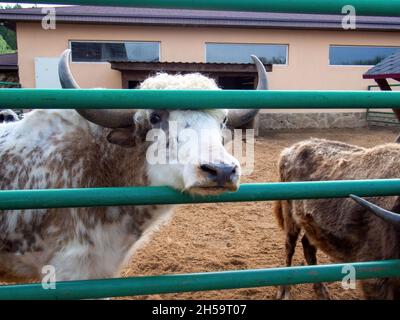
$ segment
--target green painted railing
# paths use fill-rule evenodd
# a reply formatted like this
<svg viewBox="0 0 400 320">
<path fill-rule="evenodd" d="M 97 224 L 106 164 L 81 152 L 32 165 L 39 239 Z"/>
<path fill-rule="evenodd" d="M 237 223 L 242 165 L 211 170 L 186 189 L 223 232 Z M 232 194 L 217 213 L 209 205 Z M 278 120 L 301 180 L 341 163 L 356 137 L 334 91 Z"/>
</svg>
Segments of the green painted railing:
<svg viewBox="0 0 400 320">
<path fill-rule="evenodd" d="M 0 81 L 0 86 L 4 86 L 17 87 L 21 87 L 21 84 L 16 82 L 10 82 L 4 81 Z"/>
<path fill-rule="evenodd" d="M 341 281 L 347 273 L 345 267 L 349 266 L 354 267 L 356 276 L 358 280 L 373 278 L 383 278 L 400 276 L 400 260 L 387 260 L 383 261 L 344 264 L 335 264 L 312 266 L 302 266 L 286 268 L 276 268 L 252 270 L 240 270 L 232 271 L 168 275 L 111 279 L 58 282 L 55 289 L 44 290 L 41 284 L 29 284 L 5 286 L 0 286 L 0 299 L 65 299 L 87 299 L 111 297 L 143 295 L 199 291 L 246 288 L 282 285 L 292 285 L 304 283 L 311 283 Z"/>
<path fill-rule="evenodd" d="M 400 108 L 400 92 L 303 91 L 184 91 L 106 90 L 56 90 L 0 89 L 0 101 L 9 108 L 140 108 L 163 109 L 246 108 L 280 109 L 307 108 Z M 400 277 L 400 260 L 387 261 L 266 269 L 128 278 L 58 282 L 56 290 L 44 290 L 41 284 L 32 284 L 0 286 L 0 299 L 78 299 L 208 290 L 242 288 L 278 285 L 339 281 L 344 278 L 343 267 L 350 265 L 355 267 L 357 279 Z M 246 201 L 259 201 L 285 199 L 322 198 L 347 197 L 351 192 L 360 196 L 382 196 L 399 195 L 400 179 L 385 180 L 308 182 L 256 184 L 241 185 L 239 192 L 214 197 L 199 198 L 178 193 L 170 188 L 160 187 L 105 188 L 64 190 L 21 190 L 0 192 L 0 210 L 94 206 L 130 205 Z M 353 5 L 358 15 L 400 16 L 400 0 L 346 0 L 200 0 L 52 0 L 23 0 L 19 3 L 39 3 L 150 7 L 278 12 L 341 14 L 344 6 Z"/>
<path fill-rule="evenodd" d="M 379 85 L 369 85 L 368 88 L 369 91 L 372 91 L 373 88 L 375 88 L 379 90 L 380 89 Z M 392 87 L 400 87 L 400 84 L 397 84 L 389 83 L 389 86 Z"/>
<path fill-rule="evenodd" d="M 74 5 L 122 6 L 164 8 L 191 9 L 216 10 L 250 11 L 271 12 L 315 13 L 341 15 L 343 6 L 350 5 L 355 7 L 358 15 L 400 16 L 400 1 L 396 0 L 293 0 L 192 0 L 40 0 L 36 1 L 32 0 L 23 0 L 18 3 L 68 4 Z"/>
<path fill-rule="evenodd" d="M 368 124 L 374 126 L 383 126 L 400 127 L 400 124 L 396 116 L 393 111 L 389 112 L 376 111 L 372 111 L 374 110 L 373 106 L 370 107 L 366 109 L 367 113 L 366 115 Z M 369 85 L 367 90 L 371 91 L 374 89 L 378 89 L 379 91 L 379 85 Z M 390 87 L 400 87 L 400 84 L 390 84 Z"/>
<path fill-rule="evenodd" d="M 262 201 L 290 199 L 346 198 L 350 194 L 356 194 L 360 196 L 394 196 L 400 194 L 400 179 L 390 179 L 388 180 L 361 180 L 304 182 L 249 184 L 242 184 L 237 192 L 227 193 L 218 196 L 196 197 L 176 191 L 168 187 L 135 187 L 113 188 L 67 189 L 20 190 L 0 191 L 0 210 L 56 208 L 75 207 L 89 207 L 129 205 L 174 204 L 227 202 Z"/>
<path fill-rule="evenodd" d="M 400 108 L 400 92 L 376 91 L 267 91 L 245 90 L 221 90 L 217 91 L 197 90 L 124 90 L 120 89 L 112 90 L 93 90 L 88 89 L 74 90 L 50 89 L 0 89 L 0 102 L 10 108 L 42 108 L 46 109 L 61 108 L 88 108 L 107 109 L 111 107 L 118 109 L 193 109 L 222 108 L 238 109 L 245 108 L 274 109 L 305 109 L 321 108 L 332 109 L 340 108 L 355 109 L 372 107 L 377 108 Z"/>
</svg>

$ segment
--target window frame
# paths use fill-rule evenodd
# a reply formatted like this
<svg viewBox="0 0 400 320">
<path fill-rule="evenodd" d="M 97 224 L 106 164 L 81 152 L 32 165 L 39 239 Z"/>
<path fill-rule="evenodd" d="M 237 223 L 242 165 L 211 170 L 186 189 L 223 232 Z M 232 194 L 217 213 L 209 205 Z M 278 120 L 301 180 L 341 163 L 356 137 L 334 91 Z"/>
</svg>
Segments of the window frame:
<svg viewBox="0 0 400 320">
<path fill-rule="evenodd" d="M 72 56 L 72 43 L 75 42 L 88 43 L 86 42 L 99 43 L 151 43 L 157 43 L 158 45 L 158 51 L 159 61 L 157 62 L 161 62 L 161 41 L 145 40 L 69 40 L 68 43 L 68 47 L 71 51 L 70 59 L 70 63 L 79 64 L 109 64 L 109 62 L 105 61 L 73 61 Z"/>
<path fill-rule="evenodd" d="M 365 67 L 369 68 L 374 66 L 376 65 L 370 65 L 364 64 L 366 65 L 356 64 L 331 64 L 330 57 L 330 51 L 332 47 L 366 47 L 385 48 L 396 48 L 400 51 L 400 46 L 382 45 L 371 45 L 365 44 L 367 45 L 362 45 L 336 44 L 329 44 L 328 49 L 328 66 L 331 67 Z"/>
<path fill-rule="evenodd" d="M 273 64 L 274 67 L 283 66 L 289 66 L 289 56 L 290 44 L 288 43 L 252 43 L 232 42 L 205 42 L 204 49 L 204 59 L 205 63 L 220 63 L 218 62 L 208 62 L 207 59 L 207 45 L 210 44 L 234 45 L 264 45 L 269 46 L 267 45 L 276 46 L 285 46 L 286 48 L 286 52 L 285 59 L 286 63 L 284 64 Z M 223 63 L 230 63 L 228 62 L 220 62 Z"/>
</svg>

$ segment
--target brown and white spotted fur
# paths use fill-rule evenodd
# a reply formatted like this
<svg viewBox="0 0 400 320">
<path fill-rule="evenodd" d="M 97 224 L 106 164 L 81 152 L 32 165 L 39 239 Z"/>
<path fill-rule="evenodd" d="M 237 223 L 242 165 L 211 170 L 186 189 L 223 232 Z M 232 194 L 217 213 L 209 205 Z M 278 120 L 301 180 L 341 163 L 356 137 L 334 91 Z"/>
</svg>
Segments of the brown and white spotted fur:
<svg viewBox="0 0 400 320">
<path fill-rule="evenodd" d="M 301 240 L 303 247 L 305 259 L 308 264 L 317 264 L 316 252 L 319 248 L 337 262 L 371 261 L 400 258 L 400 231 L 396 227 L 374 215 L 350 199 L 320 199 L 318 200 L 301 200 L 279 201 L 275 203 L 275 215 L 286 236 L 286 265 L 290 266 L 299 234 L 303 229 L 304 235 Z M 400 145 L 392 143 L 371 148 L 364 148 L 339 142 L 316 139 L 310 139 L 293 145 L 282 152 L 278 168 L 281 182 L 307 181 L 385 179 L 400 178 Z M 362 285 L 363 292 L 366 298 L 385 299 L 400 298 L 400 284 L 398 279 L 363 280 Z M 399 197 L 373 197 L 371 201 L 379 206 L 397 212 L 400 208 Z M 328 292 L 323 284 L 315 284 L 314 288 L 319 298 L 329 298 Z M 278 298 L 289 298 L 290 287 L 281 287 L 278 293 Z"/>
<path fill-rule="evenodd" d="M 240 169 L 238 161 L 226 151 L 222 144 L 221 130 L 227 110 L 193 111 L 188 110 L 172 111 L 143 110 L 135 113 L 135 128 L 110 130 L 88 122 L 74 110 L 36 110 L 27 114 L 22 121 L 0 125 L 0 190 L 136 186 L 165 185 L 195 194 L 214 194 L 236 189 L 239 183 Z M 0 215 L 0 280 L 10 280 L 41 277 L 42 267 L 49 264 L 55 267 L 57 281 L 81 279 L 116 277 L 122 265 L 159 225 L 171 217 L 174 206 L 141 206 L 4 211 Z M 207 173 L 199 169 L 202 159 L 188 149 L 184 157 L 195 161 L 173 164 L 149 164 L 146 160 L 146 152 L 150 144 L 145 138 L 149 129 L 158 128 L 168 132 L 168 120 L 176 121 L 179 133 L 183 128 L 190 128 L 197 132 L 209 132 L 210 149 L 217 150 L 222 158 L 215 159 L 220 163 L 230 163 L 237 169 L 229 185 L 222 188 L 212 183 Z M 159 75 L 145 81 L 143 86 L 156 89 L 171 88 L 217 89 L 214 81 L 198 74 L 182 76 Z M 161 120 L 157 125 L 151 125 L 150 118 L 155 112 Z M 177 148 L 180 142 L 178 138 L 177 143 L 169 143 L 172 149 Z"/>
</svg>

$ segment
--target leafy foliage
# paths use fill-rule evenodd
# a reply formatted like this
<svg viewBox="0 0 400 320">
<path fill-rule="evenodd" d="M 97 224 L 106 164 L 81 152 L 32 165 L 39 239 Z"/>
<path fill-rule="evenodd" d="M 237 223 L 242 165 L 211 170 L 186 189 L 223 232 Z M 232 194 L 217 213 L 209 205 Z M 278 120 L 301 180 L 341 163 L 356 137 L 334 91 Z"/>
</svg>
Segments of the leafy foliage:
<svg viewBox="0 0 400 320">
<path fill-rule="evenodd" d="M 0 24 L 0 54 L 12 53 L 16 51 L 17 47 L 16 35 L 15 31 L 12 30 L 3 25 Z M 0 9 L 18 9 L 23 7 L 19 4 L 14 4 L 16 5 L 12 5 L 0 6 Z"/>
<path fill-rule="evenodd" d="M 17 3 L 18 4 L 12 5 L 6 5 L 4 6 L 0 5 L 0 9 L 19 9 L 23 7 L 21 5 Z"/>
<path fill-rule="evenodd" d="M 0 24 L 0 37 L 4 38 L 3 39 L 8 45 L 10 49 L 15 51 L 17 48 L 16 35 L 15 31 L 12 30 L 7 28 L 8 27 L 2 26 Z"/>
<path fill-rule="evenodd" d="M 7 42 L 4 39 L 0 34 L 0 54 L 4 54 L 11 53 L 15 52 L 15 50 L 11 49 Z"/>
</svg>

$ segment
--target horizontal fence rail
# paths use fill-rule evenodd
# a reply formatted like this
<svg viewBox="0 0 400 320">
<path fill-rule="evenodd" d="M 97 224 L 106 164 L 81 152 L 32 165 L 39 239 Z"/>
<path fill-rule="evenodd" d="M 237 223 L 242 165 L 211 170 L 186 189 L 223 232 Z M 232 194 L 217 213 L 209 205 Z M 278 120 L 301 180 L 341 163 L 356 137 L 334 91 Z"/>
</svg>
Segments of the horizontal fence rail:
<svg viewBox="0 0 400 320">
<path fill-rule="evenodd" d="M 0 89 L 0 102 L 8 108 L 30 109 L 34 108 L 53 109 L 62 108 L 67 109 L 71 108 L 82 109 L 86 108 L 99 109 L 132 109 L 209 109 L 220 108 L 239 109 L 246 108 L 269 109 L 313 109 L 318 108 L 331 109 L 342 108 L 346 109 L 375 108 L 400 108 L 400 91 L 396 92 L 380 91 L 270 91 L 244 90 L 218 90 L 214 91 L 204 90 L 134 90 L 112 89 L 105 90 L 89 89 L 70 90 L 56 89 Z"/>
<path fill-rule="evenodd" d="M 4 81 L 0 81 L 0 86 L 4 86 L 17 87 L 21 87 L 21 84 L 16 82 L 10 82 Z"/>
<path fill-rule="evenodd" d="M 187 9 L 212 10 L 254 11 L 267 12 L 315 13 L 341 15 L 343 6 L 350 5 L 355 7 L 358 15 L 400 16 L 400 1 L 396 0 L 293 0 L 287 0 L 283 1 L 279 0 L 200 0 L 196 1 L 190 0 L 37 0 L 22 0 L 17 3 L 32 3 L 55 4 L 80 5 L 111 6 L 124 6 L 139 7 L 162 8 Z"/>
<path fill-rule="evenodd" d="M 56 283 L 56 290 L 44 290 L 41 284 L 31 284 L 0 286 L 0 299 L 38 299 L 87 299 L 128 296 L 158 294 L 230 289 L 247 288 L 282 285 L 293 285 L 297 284 L 341 281 L 347 273 L 343 271 L 345 266 L 351 266 L 355 268 L 355 275 L 357 280 L 376 278 L 398 277 L 400 273 L 400 260 L 386 260 L 386 261 L 310 266 L 304 266 L 285 268 L 274 268 L 266 269 L 184 274 L 126 278 L 61 282 Z"/>
<path fill-rule="evenodd" d="M 54 109 L 58 108 L 141 109 L 209 109 L 220 108 L 239 109 L 246 108 L 269 109 L 306 109 L 324 108 L 329 109 L 400 108 L 400 92 L 308 91 L 198 91 L 110 90 L 70 90 L 0 89 L 0 101 L 8 108 L 28 109 L 35 108 Z M 372 262 L 248 270 L 111 279 L 58 282 L 55 290 L 44 290 L 41 284 L 31 284 L 0 286 L 0 299 L 84 299 L 211 290 L 215 290 L 340 281 L 345 276 L 344 267 L 351 266 L 355 268 L 357 279 L 400 277 L 400 259 Z M 400 190 L 400 179 L 385 180 L 369 180 L 248 184 L 242 185 L 237 192 L 207 197 L 194 197 L 166 187 L 140 187 L 39 190 L 6 190 L 0 192 L 0 210 L 8 210 L 108 206 L 254 201 L 294 199 L 344 198 L 351 194 L 362 196 L 397 196 Z M 343 15 L 348 13 L 342 9 L 347 5 L 354 6 L 357 15 L 386 16 L 400 16 L 400 0 L 307 0 L 200 0 L 49 0 L 23 0 L 19 3 L 122 6 L 167 8 L 299 13 L 314 13 Z"/>
<path fill-rule="evenodd" d="M 76 207 L 93 207 L 127 205 L 177 204 L 258 201 L 265 201 L 291 199 L 345 198 L 352 194 L 364 197 L 371 196 L 395 196 L 400 194 L 400 179 L 391 179 L 387 180 L 355 180 L 339 181 L 305 182 L 246 184 L 241 185 L 237 192 L 226 193 L 218 196 L 193 196 L 176 191 L 168 187 L 134 187 L 66 189 L 20 190 L 0 191 L 0 210 L 34 209 Z"/>
</svg>

